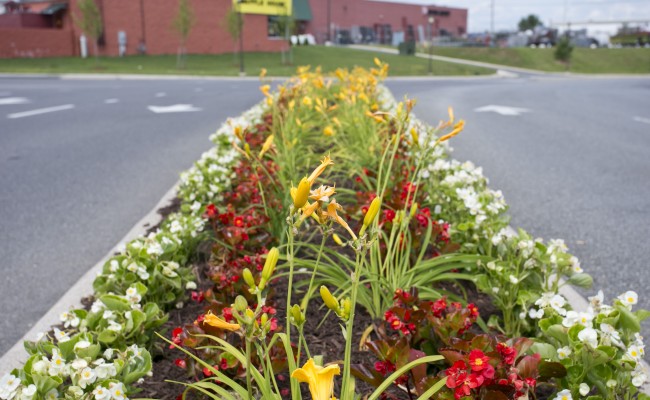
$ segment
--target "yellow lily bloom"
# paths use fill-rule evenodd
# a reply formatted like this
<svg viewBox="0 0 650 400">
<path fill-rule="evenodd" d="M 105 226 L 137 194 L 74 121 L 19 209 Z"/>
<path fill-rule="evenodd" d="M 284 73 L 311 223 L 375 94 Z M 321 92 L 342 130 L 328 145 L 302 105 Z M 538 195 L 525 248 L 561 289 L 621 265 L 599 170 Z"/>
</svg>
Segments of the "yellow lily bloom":
<svg viewBox="0 0 650 400">
<path fill-rule="evenodd" d="M 342 206 L 336 202 L 336 199 L 332 199 L 330 203 L 328 204 L 326 213 L 327 217 L 333 220 L 339 224 L 345 229 L 349 232 L 353 239 L 356 241 L 357 237 L 351 229 L 345 220 L 338 215 L 337 210 L 342 210 Z"/>
<path fill-rule="evenodd" d="M 270 95 L 270 85 L 262 85 L 264 86 L 260 86 L 260 91 L 267 97 L 271 96 Z"/>
<path fill-rule="evenodd" d="M 267 73 L 267 69 L 265 68 L 261 68 L 260 74 L 259 77 L 261 79 L 265 77 Z"/>
<path fill-rule="evenodd" d="M 325 202 L 329 201 L 329 197 L 330 197 L 336 193 L 335 187 L 321 185 L 321 186 L 316 189 L 312 190 L 310 194 L 309 199 L 316 201 L 320 201 Z"/>
<path fill-rule="evenodd" d="M 302 367 L 295 370 L 294 371 L 291 376 L 299 381 L 299 382 L 308 383 L 311 395 L 313 400 L 331 400 L 333 396 L 334 378 L 335 375 L 340 375 L 340 367 L 337 365 L 330 365 L 326 367 L 322 367 L 315 364 L 313 359 L 310 358 Z"/>
<path fill-rule="evenodd" d="M 332 136 L 336 133 L 335 132 L 332 126 L 328 125 L 323 130 L 323 134 L 326 136 Z"/>
<path fill-rule="evenodd" d="M 274 137 L 274 135 L 273 134 L 268 136 L 263 145 L 258 157 L 261 158 L 271 147 L 273 143 Z"/>
<path fill-rule="evenodd" d="M 465 124 L 464 120 L 460 120 L 455 126 L 454 124 L 454 129 L 450 133 L 445 135 L 438 139 L 438 142 L 443 142 L 448 140 L 455 136 L 463 130 Z"/>
<path fill-rule="evenodd" d="M 208 312 L 204 318 L 204 323 L 222 330 L 236 331 L 240 329 L 240 325 L 235 323 L 229 323 L 221 319 L 210 312 Z"/>
<path fill-rule="evenodd" d="M 310 185 L 321 175 L 328 166 L 334 165 L 334 163 L 329 156 L 325 156 L 321 161 L 321 163 L 312 173 L 307 179 L 309 181 Z"/>
</svg>

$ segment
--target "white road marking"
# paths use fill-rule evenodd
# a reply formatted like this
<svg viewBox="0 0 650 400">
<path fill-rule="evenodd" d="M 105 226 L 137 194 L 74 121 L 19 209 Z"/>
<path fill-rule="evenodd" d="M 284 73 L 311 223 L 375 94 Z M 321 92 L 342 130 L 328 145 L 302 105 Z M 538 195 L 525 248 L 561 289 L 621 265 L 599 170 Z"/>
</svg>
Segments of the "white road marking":
<svg viewBox="0 0 650 400">
<path fill-rule="evenodd" d="M 5 98 L 0 98 L 0 105 L 4 105 L 23 104 L 29 103 L 31 102 L 27 99 L 22 97 L 9 97 Z"/>
<path fill-rule="evenodd" d="M 636 116 L 633 119 L 634 121 L 643 123 L 650 124 L 650 118 L 647 118 Z"/>
<path fill-rule="evenodd" d="M 109 99 L 107 99 L 103 102 L 106 104 L 114 104 L 119 102 L 119 99 L 111 98 Z"/>
<path fill-rule="evenodd" d="M 160 92 L 156 93 L 155 97 L 159 98 L 167 96 L 166 95 L 166 93 L 164 92 Z"/>
<path fill-rule="evenodd" d="M 165 106 L 148 106 L 149 110 L 155 113 L 166 113 L 187 112 L 191 112 L 202 111 L 202 108 L 195 107 L 190 104 L 175 104 L 177 105 Z"/>
<path fill-rule="evenodd" d="M 12 119 L 27 117 L 37 115 L 54 112 L 66 110 L 76 107 L 72 104 L 68 104 L 64 105 L 38 109 L 28 111 L 9 114 L 8 113 L 7 118 Z"/>
<path fill-rule="evenodd" d="M 531 111 L 525 108 L 514 107 L 495 105 L 488 105 L 481 107 L 477 108 L 473 111 L 478 112 L 494 112 L 506 116 L 517 116 L 523 113 Z"/>
</svg>

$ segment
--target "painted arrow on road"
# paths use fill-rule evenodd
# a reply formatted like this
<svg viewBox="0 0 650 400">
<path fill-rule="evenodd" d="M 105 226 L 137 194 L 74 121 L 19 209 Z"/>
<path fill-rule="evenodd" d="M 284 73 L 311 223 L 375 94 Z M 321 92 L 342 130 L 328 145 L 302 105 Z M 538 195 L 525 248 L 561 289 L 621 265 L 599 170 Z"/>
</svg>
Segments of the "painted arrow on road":
<svg viewBox="0 0 650 400">
<path fill-rule="evenodd" d="M 149 110 L 155 113 L 168 113 L 189 112 L 193 112 L 202 111 L 202 108 L 195 107 L 190 104 L 175 104 L 177 105 L 165 106 L 148 106 Z"/>
<path fill-rule="evenodd" d="M 0 98 L 0 105 L 6 105 L 21 104 L 25 104 L 31 102 L 27 99 L 22 97 L 9 97 L 7 98 Z"/>
<path fill-rule="evenodd" d="M 514 107 L 495 105 L 488 105 L 481 107 L 477 108 L 473 111 L 478 112 L 494 112 L 506 116 L 517 116 L 526 112 L 528 112 L 531 110 L 524 108 Z"/>
</svg>

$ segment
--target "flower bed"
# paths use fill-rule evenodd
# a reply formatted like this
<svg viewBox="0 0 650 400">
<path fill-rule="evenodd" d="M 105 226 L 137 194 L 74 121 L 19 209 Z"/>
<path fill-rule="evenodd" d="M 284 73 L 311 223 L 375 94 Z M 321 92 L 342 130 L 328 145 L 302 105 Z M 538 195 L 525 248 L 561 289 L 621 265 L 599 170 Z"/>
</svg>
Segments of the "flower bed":
<svg viewBox="0 0 650 400">
<path fill-rule="evenodd" d="M 413 100 L 397 103 L 381 84 L 389 67 L 376 59 L 377 69 L 338 70 L 332 78 L 306 67 L 273 94 L 266 83 L 261 88 L 265 101 L 240 117 L 228 120 L 211 138 L 216 145 L 182 176 L 180 212 L 171 215 L 156 232 L 129 243 L 123 251 L 108 261 L 94 285 L 95 300 L 90 307 L 62 314 L 62 325 L 36 343 L 25 343 L 30 357 L 23 368 L 1 378 L 0 399 L 69 398 L 122 399 L 146 387 L 154 359 L 163 353 L 185 377 L 173 393 L 156 393 L 170 399 L 182 392 L 213 398 L 303 398 L 309 390 L 313 399 L 352 399 L 359 395 L 375 398 L 509 399 L 530 398 L 637 398 L 646 377 L 641 361 L 644 351 L 639 322 L 649 315 L 645 310 L 632 311 L 638 295 L 629 291 L 606 305 L 601 293 L 591 298 L 588 310 L 573 310 L 558 290 L 565 283 L 589 288 L 591 280 L 560 239 L 545 241 L 508 229 L 507 207 L 501 193 L 490 189 L 479 167 L 451 159 L 446 144 L 465 127 L 450 110 L 448 120 L 430 128 L 412 115 Z M 161 340 L 153 340 L 174 308 L 174 324 Z"/>
</svg>

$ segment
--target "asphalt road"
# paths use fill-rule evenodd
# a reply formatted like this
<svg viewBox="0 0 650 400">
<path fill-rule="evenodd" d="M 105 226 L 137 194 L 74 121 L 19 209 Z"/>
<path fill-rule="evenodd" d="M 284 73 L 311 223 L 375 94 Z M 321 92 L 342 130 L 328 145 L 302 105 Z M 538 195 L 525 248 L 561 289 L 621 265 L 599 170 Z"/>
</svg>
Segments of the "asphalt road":
<svg viewBox="0 0 650 400">
<path fill-rule="evenodd" d="M 211 146 L 207 138 L 227 116 L 236 116 L 259 100 L 258 82 L 231 80 L 154 80 L 132 81 L 106 80 L 0 79 L 0 271 L 5 279 L 0 280 L 0 330 L 0 355 L 10 348 L 84 272 L 99 260 L 159 199 L 177 180 L 179 174 Z M 511 208 L 512 224 L 544 238 L 564 238 L 585 269 L 595 277 L 595 287 L 603 287 L 608 297 L 630 289 L 639 292 L 642 305 L 650 310 L 650 298 L 642 289 L 650 284 L 646 254 L 650 246 L 650 79 L 588 79 L 523 75 L 518 78 L 487 79 L 405 80 L 387 82 L 398 99 L 406 94 L 419 100 L 415 110 L 420 118 L 433 124 L 446 117 L 446 106 L 453 105 L 457 116 L 467 120 L 466 130 L 453 140 L 456 158 L 481 164 L 494 189 L 502 189 Z M 187 103 L 202 109 L 196 112 L 155 114 L 147 106 L 168 106 Z M 516 116 L 474 110 L 490 105 L 526 108 Z M 34 114 L 28 112 L 57 106 L 48 113 Z"/>
<path fill-rule="evenodd" d="M 0 271 L 3 277 L 0 281 L 0 355 L 7 351 L 81 275 L 104 256 L 157 202 L 177 181 L 180 172 L 190 167 L 211 145 L 208 138 L 227 117 L 238 115 L 261 99 L 258 81 L 170 80 L 143 81 L 31 79 L 0 79 Z M 190 104 L 202 111 L 155 114 L 147 106 L 167 106 L 177 104 Z M 34 115 L 20 113 L 52 107 L 57 111 Z"/>
<path fill-rule="evenodd" d="M 607 79 L 525 75 L 518 78 L 444 81 L 394 81 L 387 84 L 398 100 L 406 95 L 417 99 L 415 114 L 425 121 L 434 124 L 445 118 L 448 105 L 454 106 L 456 117 L 467 121 L 465 130 L 451 141 L 456 159 L 469 160 L 482 167 L 493 189 L 501 189 L 509 205 L 513 227 L 522 227 L 537 237 L 565 239 L 570 251 L 580 258 L 583 269 L 594 277 L 594 290 L 580 291 L 585 295 L 592 295 L 601 287 L 607 300 L 631 289 L 639 294 L 640 306 L 650 310 L 650 293 L 644 290 L 650 286 L 650 104 L 650 79 L 636 78 Z M 502 115 L 493 111 L 476 111 L 490 105 L 526 108 L 517 115 Z M 645 324 L 645 337 L 650 336 L 650 324 Z"/>
</svg>

